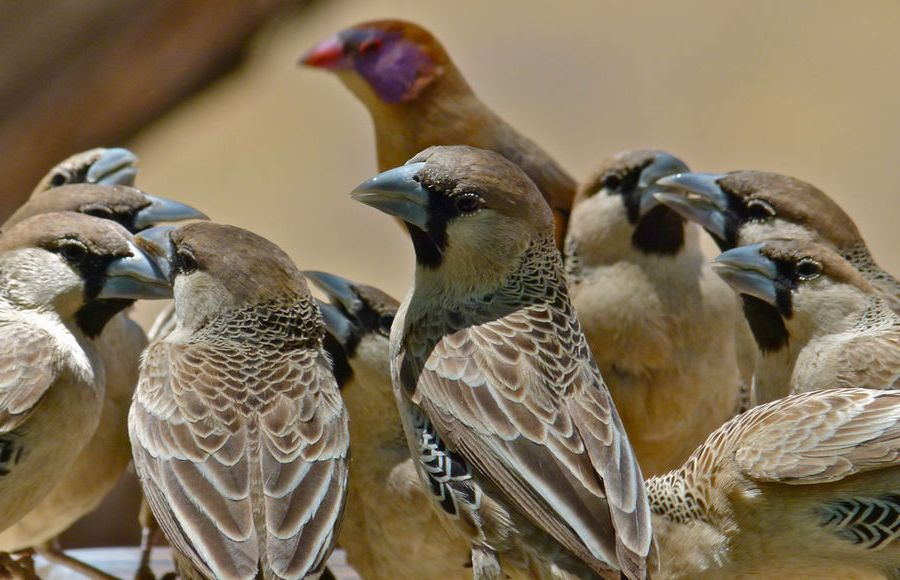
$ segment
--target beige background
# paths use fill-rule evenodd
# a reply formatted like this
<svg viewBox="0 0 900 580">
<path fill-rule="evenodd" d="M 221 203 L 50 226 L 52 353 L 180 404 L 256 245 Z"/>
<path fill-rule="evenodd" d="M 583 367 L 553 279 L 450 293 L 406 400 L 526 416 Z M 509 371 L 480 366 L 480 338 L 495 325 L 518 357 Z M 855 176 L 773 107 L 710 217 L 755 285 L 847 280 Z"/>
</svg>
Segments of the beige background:
<svg viewBox="0 0 900 580">
<path fill-rule="evenodd" d="M 794 0 L 789 1 L 699 0 L 676 2 L 628 0 L 461 0 L 438 2 L 403 0 L 322 0 L 296 15 L 283 17 L 258 38 L 244 67 L 186 103 L 127 145 L 142 157 L 138 185 L 153 193 L 180 199 L 206 211 L 213 219 L 253 229 L 287 249 L 301 268 L 322 269 L 376 285 L 401 296 L 412 272 L 412 252 L 401 230 L 387 217 L 349 200 L 348 191 L 375 172 L 374 138 L 367 112 L 337 81 L 325 72 L 296 68 L 297 58 L 319 40 L 344 27 L 371 18 L 400 17 L 421 22 L 441 38 L 477 92 L 504 117 L 551 152 L 577 178 L 584 178 L 603 157 L 626 148 L 654 146 L 672 151 L 698 170 L 713 171 L 748 168 L 783 172 L 811 181 L 832 195 L 853 216 L 882 267 L 900 274 L 897 227 L 900 160 L 900 3 L 894 0 L 838 1 Z M 69 534 L 67 542 L 131 543 L 137 539 L 112 525 L 135 508 L 135 481 L 127 479 L 106 507 Z M 140 305 L 139 318 L 148 322 L 160 305 Z"/>
<path fill-rule="evenodd" d="M 297 58 L 317 41 L 350 24 L 377 17 L 401 17 L 425 24 L 442 40 L 479 95 L 509 121 L 549 150 L 577 178 L 584 177 L 603 156 L 630 147 L 654 146 L 671 150 L 697 170 L 764 169 L 787 173 L 811 181 L 835 197 L 856 220 L 880 263 L 890 271 L 900 272 L 896 225 L 900 168 L 900 3 L 888 0 L 859 2 L 699 0 L 691 2 L 466 0 L 443 2 L 388 0 L 369 2 L 347 0 L 319 3 L 299 16 L 278 21 L 258 41 L 245 68 L 187 103 L 130 144 L 142 159 L 138 183 L 150 192 L 181 199 L 207 211 L 213 219 L 253 229 L 284 247 L 301 267 L 329 270 L 403 294 L 412 269 L 411 251 L 400 229 L 384 216 L 351 201 L 347 191 L 376 171 L 371 123 L 364 108 L 328 73 L 295 67 Z"/>
</svg>

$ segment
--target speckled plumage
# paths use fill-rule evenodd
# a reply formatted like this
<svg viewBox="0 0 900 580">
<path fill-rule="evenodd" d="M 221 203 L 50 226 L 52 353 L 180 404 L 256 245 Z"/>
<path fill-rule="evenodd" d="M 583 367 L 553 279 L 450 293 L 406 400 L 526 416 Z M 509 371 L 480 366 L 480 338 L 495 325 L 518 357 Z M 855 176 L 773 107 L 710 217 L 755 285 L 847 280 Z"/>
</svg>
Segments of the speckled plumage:
<svg viewBox="0 0 900 580">
<path fill-rule="evenodd" d="M 900 393 L 862 389 L 833 389 L 792 396 L 748 410 L 713 433 L 680 469 L 647 481 L 655 533 L 660 549 L 661 570 L 657 578 L 858 578 L 893 577 L 900 561 Z"/>
</svg>

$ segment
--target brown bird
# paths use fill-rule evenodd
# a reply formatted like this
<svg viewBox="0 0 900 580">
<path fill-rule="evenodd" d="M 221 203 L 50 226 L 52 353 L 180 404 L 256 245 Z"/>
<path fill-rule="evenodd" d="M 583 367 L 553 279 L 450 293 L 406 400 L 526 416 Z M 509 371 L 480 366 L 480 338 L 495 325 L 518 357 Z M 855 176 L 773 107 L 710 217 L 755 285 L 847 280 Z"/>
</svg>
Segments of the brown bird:
<svg viewBox="0 0 900 580">
<path fill-rule="evenodd" d="M 673 192 L 660 194 L 659 199 L 687 218 L 697 221 L 710 233 L 723 251 L 738 246 L 764 242 L 774 238 L 794 238 L 812 241 L 832 249 L 858 269 L 868 282 L 883 294 L 894 310 L 900 312 L 900 282 L 877 265 L 852 219 L 829 196 L 810 184 L 788 176 L 757 171 L 740 171 L 722 174 L 688 173 L 662 179 L 659 184 L 673 188 Z"/>
<path fill-rule="evenodd" d="M 851 579 L 896 578 L 900 565 L 900 392 L 862 389 L 831 389 L 787 397 L 752 409 L 732 419 L 708 438 L 679 470 L 647 480 L 655 536 L 659 546 L 661 570 L 656 579 L 760 579 L 832 578 Z"/>
<path fill-rule="evenodd" d="M 329 334 L 325 344 L 334 364 L 336 377 L 350 417 L 350 433 L 353 462 L 350 475 L 347 502 L 338 543 L 346 551 L 348 563 L 364 578 L 388 578 L 396 580 L 416 580 L 430 578 L 466 580 L 471 578 L 469 542 L 446 528 L 436 510 L 431 509 L 431 494 L 420 484 L 401 423 L 391 384 L 390 365 L 390 329 L 399 306 L 397 301 L 380 290 L 322 272 L 305 272 L 306 276 L 327 295 L 331 303 L 319 305 Z"/>
<path fill-rule="evenodd" d="M 346 414 L 322 343 L 325 327 L 303 277 L 283 250 L 258 235 L 232 226 L 198 222 L 178 229 L 156 228 L 138 235 L 139 242 L 163 256 L 160 261 L 173 280 L 177 328 L 164 339 L 153 342 L 146 351 L 128 423 L 135 465 L 154 516 L 182 561 L 181 572 L 192 578 L 285 578 L 318 577 L 333 546 L 346 493 L 349 437 Z"/>
<path fill-rule="evenodd" d="M 809 241 L 793 240 L 774 240 L 736 248 L 721 254 L 713 264 L 714 270 L 742 296 L 745 314 L 758 346 L 755 376 L 754 396 L 757 403 L 765 402 L 794 393 L 837 387 L 862 387 L 876 389 L 900 389 L 900 317 L 851 264 L 829 249 Z"/>
<path fill-rule="evenodd" d="M 127 434 L 127 414 L 138 377 L 139 357 L 148 342 L 141 327 L 129 318 L 125 311 L 110 319 L 99 336 L 91 340 L 98 351 L 106 372 L 106 388 L 100 421 L 90 441 L 56 487 L 30 512 L 0 534 L 0 550 L 15 551 L 33 547 L 47 559 L 76 569 L 83 573 L 93 574 L 97 571 L 66 556 L 57 545 L 55 538 L 84 515 L 93 511 L 112 488 L 131 460 L 131 452 Z M 60 211 L 72 211 L 112 220 L 134 233 L 158 222 L 206 218 L 201 212 L 181 203 L 153 196 L 131 187 L 77 184 L 57 187 L 36 193 L 4 223 L 4 230 L 33 216 Z"/>
<path fill-rule="evenodd" d="M 552 214 L 535 186 L 518 167 L 496 153 L 464 146 L 429 148 L 404 165 L 367 181 L 352 192 L 355 199 L 407 221 L 417 257 L 415 281 L 393 324 L 391 340 L 392 380 L 407 438 L 421 478 L 443 513 L 472 542 L 475 578 L 502 578 L 500 555 L 509 568 L 528 561 L 532 574 L 591 576 L 645 578 L 653 559 L 649 516 L 640 469 L 570 303 L 559 253 L 554 246 Z"/>
<path fill-rule="evenodd" d="M 634 149 L 609 157 L 581 188 L 575 202 L 566 239 L 566 265 L 572 303 L 645 475 L 661 474 L 680 466 L 705 438 L 734 414 L 742 384 L 751 385 L 754 347 L 734 293 L 711 270 L 699 244 L 700 229 L 655 199 L 658 178 L 687 171 L 686 164 L 665 152 Z M 741 374 L 738 364 L 738 347 L 747 359 Z"/>
<path fill-rule="evenodd" d="M 301 59 L 302 64 L 331 71 L 361 100 L 370 113 L 374 123 L 379 171 L 384 171 L 402 164 L 428 146 L 463 144 L 495 151 L 521 167 L 540 190 L 553 212 L 558 247 L 562 247 L 570 209 L 576 189 L 576 183 L 553 159 L 533 142 L 520 134 L 485 105 L 474 93 L 443 47 L 430 32 L 413 23 L 396 20 L 383 20 L 363 23 L 346 29 L 319 44 Z"/>
<path fill-rule="evenodd" d="M 31 196 L 66 184 L 83 183 L 102 185 L 133 185 L 137 173 L 136 164 L 139 159 L 130 151 L 123 148 L 96 148 L 73 155 L 55 166 L 39 181 Z"/>
<path fill-rule="evenodd" d="M 150 260 L 133 244 L 130 233 L 114 222 L 68 212 L 38 215 L 7 229 L 0 238 L 0 320 L 5 346 L 0 364 L 0 528 L 4 530 L 30 512 L 60 482 L 94 432 L 100 419 L 105 387 L 105 370 L 92 339 L 98 337 L 108 321 L 136 299 L 164 297 L 166 282 Z"/>
</svg>

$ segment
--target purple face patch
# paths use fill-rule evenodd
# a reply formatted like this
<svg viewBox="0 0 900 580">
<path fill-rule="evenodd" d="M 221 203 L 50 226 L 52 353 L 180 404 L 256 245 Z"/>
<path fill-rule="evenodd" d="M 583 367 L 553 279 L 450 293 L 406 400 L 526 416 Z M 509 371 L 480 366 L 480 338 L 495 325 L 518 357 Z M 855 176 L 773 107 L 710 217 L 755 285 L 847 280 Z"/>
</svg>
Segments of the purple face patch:
<svg viewBox="0 0 900 580">
<path fill-rule="evenodd" d="M 420 77 L 430 72 L 434 66 L 432 60 L 414 44 L 398 37 L 385 37 L 376 49 L 361 51 L 354 59 L 354 69 L 368 82 L 379 97 L 387 103 L 398 103 L 411 100 L 417 95 L 417 83 Z"/>
</svg>

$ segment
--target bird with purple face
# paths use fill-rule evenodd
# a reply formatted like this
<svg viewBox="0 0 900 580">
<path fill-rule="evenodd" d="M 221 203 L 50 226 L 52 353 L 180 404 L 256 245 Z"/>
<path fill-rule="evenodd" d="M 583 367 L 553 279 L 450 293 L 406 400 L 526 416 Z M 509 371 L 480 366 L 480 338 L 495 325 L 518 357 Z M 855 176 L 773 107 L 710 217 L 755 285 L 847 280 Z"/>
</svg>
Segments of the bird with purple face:
<svg viewBox="0 0 900 580">
<path fill-rule="evenodd" d="M 176 316 L 176 330 L 152 343 L 145 353 L 128 423 L 135 465 L 151 510 L 175 551 L 181 575 L 194 578 L 318 578 L 333 547 L 345 499 L 349 459 L 348 421 L 323 344 L 324 324 L 302 274 L 282 250 L 264 238 L 240 228 L 199 221 L 180 228 L 156 228 L 137 235 L 140 243 L 152 251 L 173 282 Z"/>
<path fill-rule="evenodd" d="M 645 476 L 661 474 L 680 466 L 705 438 L 734 414 L 743 384 L 750 388 L 754 347 L 734 294 L 711 270 L 700 246 L 700 228 L 656 200 L 657 179 L 689 170 L 682 161 L 660 150 L 634 150 L 622 152 L 606 160 L 581 188 L 573 206 L 566 242 L 565 258 L 571 299 L 591 349 L 613 398 Z"/>
<path fill-rule="evenodd" d="M 834 250 L 856 268 L 868 282 L 881 293 L 895 311 L 900 312 L 900 282 L 876 263 L 854 221 L 826 194 L 809 183 L 784 175 L 758 171 L 738 171 L 724 174 L 700 173 L 686 173 L 661 179 L 660 183 L 670 190 L 658 196 L 661 201 L 686 217 L 699 223 L 708 231 L 723 251 L 739 246 L 760 243 L 777 238 L 793 238 L 812 241 Z"/>
<path fill-rule="evenodd" d="M 558 247 L 562 247 L 570 209 L 577 184 L 548 154 L 505 122 L 476 96 L 444 48 L 429 31 L 413 23 L 396 20 L 381 20 L 362 23 L 346 29 L 317 45 L 301 59 L 301 64 L 331 71 L 359 98 L 369 111 L 374 124 L 379 171 L 383 171 L 403 164 L 410 158 L 429 146 L 463 144 L 495 151 L 521 167 L 540 190 L 553 212 Z"/>
<path fill-rule="evenodd" d="M 742 296 L 745 315 L 757 344 L 754 384 L 754 403 L 759 404 L 796 393 L 835 387 L 861 387 L 873 389 L 900 389 L 900 317 L 890 308 L 882 293 L 875 290 L 857 269 L 835 252 L 823 246 L 804 240 L 771 240 L 764 243 L 738 247 L 723 253 L 713 262 L 713 269 Z"/>
<path fill-rule="evenodd" d="M 6 229 L 0 237 L 0 327 L 5 343 L 0 368 L 0 530 L 10 527 L 36 507 L 64 477 L 96 430 L 103 406 L 106 378 L 105 368 L 94 341 L 114 316 L 139 298 L 165 298 L 167 283 L 151 261 L 133 242 L 131 234 L 114 222 L 70 212 L 59 212 L 34 216 Z"/>
<path fill-rule="evenodd" d="M 647 481 L 655 535 L 659 548 L 661 566 L 656 578 L 679 580 L 838 578 L 855 579 L 895 578 L 900 567 L 900 399 L 900 392 L 863 389 L 831 389 L 794 395 L 750 409 L 717 429 L 680 469 Z"/>
<path fill-rule="evenodd" d="M 655 560 L 643 480 L 626 435 L 569 301 L 560 253 L 555 248 L 552 213 L 535 185 L 520 168 L 496 153 L 465 146 L 428 148 L 404 165 L 374 177 L 354 190 L 353 198 L 407 222 L 416 256 L 415 280 L 391 328 L 391 377 L 408 443 L 420 477 L 442 515 L 471 542 L 474 578 L 503 578 L 503 567 L 529 570 L 532 576 L 646 578 Z"/>
<path fill-rule="evenodd" d="M 420 483 L 406 440 L 391 385 L 390 362 L 390 330 L 400 303 L 378 289 L 322 272 L 305 272 L 306 277 L 329 297 L 330 303 L 319 304 L 328 333 L 325 346 L 335 364 L 335 374 L 351 420 L 349 425 L 353 460 L 349 481 L 347 502 L 337 543 L 345 550 L 348 563 L 364 578 L 388 578 L 396 580 L 417 580 L 425 578 L 464 580 L 471 577 L 469 543 L 445 526 L 436 510 L 431 509 L 431 494 Z"/>
</svg>

